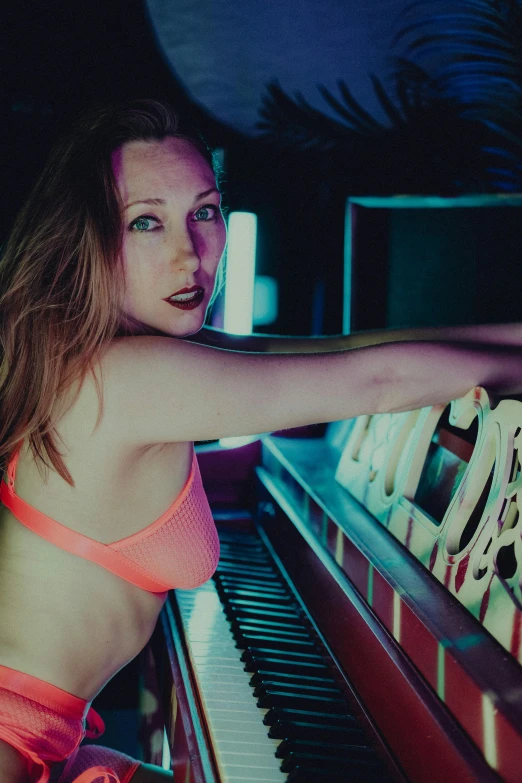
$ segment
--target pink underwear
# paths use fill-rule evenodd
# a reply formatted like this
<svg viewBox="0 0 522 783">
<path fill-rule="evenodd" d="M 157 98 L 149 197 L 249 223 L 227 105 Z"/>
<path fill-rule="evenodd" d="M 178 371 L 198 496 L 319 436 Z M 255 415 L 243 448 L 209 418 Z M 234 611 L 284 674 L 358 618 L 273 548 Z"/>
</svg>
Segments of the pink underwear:
<svg viewBox="0 0 522 783">
<path fill-rule="evenodd" d="M 84 737 L 96 738 L 102 735 L 105 729 L 102 718 L 90 707 L 90 703 L 40 679 L 4 666 L 0 665 L 0 737 L 21 752 L 28 760 L 30 783 L 110 783 L 128 783 L 141 763 L 127 755 L 103 746 L 93 745 L 79 746 Z"/>
</svg>

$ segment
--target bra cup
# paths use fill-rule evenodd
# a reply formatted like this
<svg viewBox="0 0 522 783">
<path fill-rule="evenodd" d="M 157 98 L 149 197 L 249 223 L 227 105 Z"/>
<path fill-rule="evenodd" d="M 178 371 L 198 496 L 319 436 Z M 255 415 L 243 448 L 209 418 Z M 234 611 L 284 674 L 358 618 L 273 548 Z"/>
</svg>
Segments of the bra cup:
<svg viewBox="0 0 522 783">
<path fill-rule="evenodd" d="M 0 487 L 0 499 L 19 521 L 34 532 L 55 545 L 78 556 L 96 563 L 126 580 L 150 592 L 162 593 L 175 588 L 189 589 L 205 583 L 215 571 L 219 558 L 219 540 L 208 501 L 203 486 L 196 455 L 194 450 L 191 471 L 182 491 L 162 516 L 142 530 L 132 535 L 109 544 L 103 544 L 83 535 L 52 519 L 27 503 L 14 492 L 14 482 L 19 451 L 14 455 L 8 467 L 8 484 L 2 481 Z"/>
</svg>

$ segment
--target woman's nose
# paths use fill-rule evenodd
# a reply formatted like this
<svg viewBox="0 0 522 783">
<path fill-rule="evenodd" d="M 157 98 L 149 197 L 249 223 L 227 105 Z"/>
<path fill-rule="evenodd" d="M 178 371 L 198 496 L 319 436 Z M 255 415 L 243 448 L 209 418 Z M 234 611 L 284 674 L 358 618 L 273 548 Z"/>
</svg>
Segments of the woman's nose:
<svg viewBox="0 0 522 783">
<path fill-rule="evenodd" d="M 178 268 L 190 271 L 194 271 L 198 269 L 200 265 L 200 260 L 198 256 L 194 251 L 190 253 L 181 253 L 177 254 L 176 261 L 175 263 Z"/>
<path fill-rule="evenodd" d="M 173 264 L 180 268 L 190 271 L 194 271 L 199 267 L 201 263 L 197 247 L 191 235 L 187 232 L 184 236 L 179 236 L 176 238 L 175 247 L 173 255 Z"/>
</svg>

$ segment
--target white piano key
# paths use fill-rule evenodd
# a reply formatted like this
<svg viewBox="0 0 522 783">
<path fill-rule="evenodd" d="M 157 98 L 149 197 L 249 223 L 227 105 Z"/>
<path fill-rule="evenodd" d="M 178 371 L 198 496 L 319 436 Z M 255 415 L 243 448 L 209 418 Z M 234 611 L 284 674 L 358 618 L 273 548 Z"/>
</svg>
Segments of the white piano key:
<svg viewBox="0 0 522 783">
<path fill-rule="evenodd" d="M 188 591 L 177 590 L 175 594 L 184 629 L 187 646 L 212 742 L 221 783 L 281 783 L 287 779 L 287 774 L 280 771 L 281 760 L 274 756 L 280 741 L 268 737 L 268 728 L 262 722 L 267 710 L 258 708 L 249 682 L 253 673 L 244 671 L 241 659 L 242 650 L 237 648 L 214 584 L 211 580 L 199 588 Z"/>
<path fill-rule="evenodd" d="M 222 739 L 239 736 L 241 742 L 245 743 L 245 737 L 240 735 L 246 734 L 252 738 L 252 726 L 258 726 L 260 722 L 248 718 L 240 721 L 236 718 L 230 718 L 228 719 L 222 715 L 219 724 L 219 728 L 215 728 L 215 734 Z M 260 741 L 266 748 L 266 744 L 262 738 Z M 255 735 L 251 742 L 256 742 L 257 738 Z"/>
<path fill-rule="evenodd" d="M 244 693 L 244 679 L 241 683 L 235 678 L 232 680 L 228 680 L 224 682 L 220 679 L 217 678 L 213 681 L 211 677 L 206 676 L 201 678 L 201 682 L 205 683 L 211 680 L 213 688 L 215 694 L 226 694 L 231 695 L 237 693 Z"/>
<path fill-rule="evenodd" d="M 208 679 L 210 679 L 215 687 L 228 687 L 226 686 L 234 687 L 237 683 L 241 688 L 244 683 L 244 676 L 240 676 L 235 672 L 226 671 L 222 672 L 214 672 L 208 666 L 206 670 L 200 669 L 200 678 L 203 683 Z"/>
</svg>

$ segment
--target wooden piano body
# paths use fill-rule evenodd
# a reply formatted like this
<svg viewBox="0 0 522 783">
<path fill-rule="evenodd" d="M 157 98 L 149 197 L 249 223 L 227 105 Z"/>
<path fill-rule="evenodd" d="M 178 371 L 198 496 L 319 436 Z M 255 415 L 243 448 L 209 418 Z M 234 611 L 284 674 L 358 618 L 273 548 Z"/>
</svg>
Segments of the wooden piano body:
<svg viewBox="0 0 522 783">
<path fill-rule="evenodd" d="M 215 621 L 207 613 L 205 599 L 220 613 L 218 597 L 204 596 L 205 588 L 171 593 L 148 649 L 156 671 L 177 783 L 270 781 L 413 781 L 417 783 L 492 781 L 522 782 L 521 520 L 522 484 L 519 450 L 522 446 L 522 401 L 503 399 L 493 403 L 483 389 L 477 389 L 450 405 L 397 414 L 380 414 L 301 430 L 266 435 L 248 445 L 230 449 L 211 444 L 197 447 L 199 463 L 218 528 L 227 536 L 255 535 L 290 582 L 326 650 L 337 681 L 377 760 L 366 769 L 355 747 L 354 766 L 342 766 L 351 752 L 335 750 L 335 736 L 330 742 L 333 761 L 326 760 L 324 777 L 305 772 L 307 752 L 318 770 L 330 745 L 303 747 L 304 767 L 280 776 L 260 770 L 256 740 L 248 739 L 247 720 L 233 698 L 235 676 L 244 677 L 248 716 L 258 711 L 261 734 L 269 732 L 249 681 L 253 668 L 237 659 L 232 680 L 207 668 L 220 658 L 222 647 L 211 629 L 229 625 L 230 613 Z M 222 726 L 212 726 L 212 700 L 229 715 Z M 271 739 L 269 752 L 273 754 L 280 740 Z M 207 694 L 200 692 L 207 672 Z"/>
</svg>

